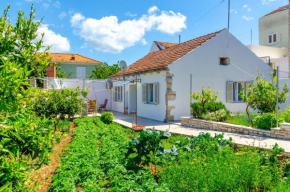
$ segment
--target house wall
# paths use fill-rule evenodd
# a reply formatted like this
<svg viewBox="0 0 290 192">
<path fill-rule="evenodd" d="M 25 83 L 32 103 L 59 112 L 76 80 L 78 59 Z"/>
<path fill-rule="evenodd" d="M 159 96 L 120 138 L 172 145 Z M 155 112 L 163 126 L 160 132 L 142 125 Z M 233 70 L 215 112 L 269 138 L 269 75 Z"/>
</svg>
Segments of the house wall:
<svg viewBox="0 0 290 192">
<path fill-rule="evenodd" d="M 82 64 L 82 63 L 80 64 L 76 63 L 78 64 L 72 63 L 63 63 L 59 65 L 59 66 L 65 71 L 66 75 L 67 78 L 72 71 L 72 76 L 71 74 L 69 78 L 74 78 L 75 80 L 77 73 L 76 75 L 77 71 L 76 73 L 77 70 L 77 67 L 85 67 L 86 69 L 86 79 L 88 79 L 93 69 L 94 71 L 96 64 Z"/>
<path fill-rule="evenodd" d="M 268 56 L 272 59 L 277 58 L 283 58 L 288 56 L 288 49 L 286 48 L 279 48 L 266 46 L 254 45 L 248 45 L 247 47 L 259 57 L 264 57 Z"/>
<path fill-rule="evenodd" d="M 226 82 L 231 81 L 250 81 L 256 76 L 257 70 L 266 75 L 268 75 L 272 69 L 267 65 L 251 51 L 226 30 L 224 30 L 216 36 L 199 47 L 173 63 L 169 67 L 169 72 L 173 74 L 172 85 L 172 90 L 176 92 L 176 98 L 167 104 L 171 106 L 175 106 L 175 108 L 171 110 L 171 114 L 174 115 L 174 120 L 180 120 L 180 117 L 190 115 L 190 104 L 192 101 L 190 98 L 190 76 L 192 73 L 192 92 L 202 91 L 203 86 L 207 88 L 210 84 L 212 90 L 219 92 L 219 101 L 223 102 L 229 110 L 236 112 L 245 110 L 245 103 L 226 103 Z M 229 65 L 220 65 L 219 57 L 229 57 L 231 62 Z M 269 74 L 266 78 L 270 79 Z"/>
<path fill-rule="evenodd" d="M 278 47 L 282 48 L 283 47 L 288 47 L 288 35 L 288 15 L 289 11 L 288 9 L 283 11 L 267 16 L 265 16 L 259 19 L 259 44 L 265 46 Z M 278 37 L 278 42 L 275 44 L 268 44 L 268 35 L 273 33 L 277 33 Z"/>
<path fill-rule="evenodd" d="M 282 58 L 272 59 L 271 61 L 273 65 L 273 67 L 279 66 L 279 78 L 288 78 L 289 76 L 289 70 L 288 66 L 289 67 L 288 63 L 289 61 L 288 57 L 286 57 Z"/>
<path fill-rule="evenodd" d="M 57 89 L 66 88 L 75 88 L 79 87 L 81 90 L 85 84 L 85 88 L 89 88 L 90 91 L 87 97 L 90 100 L 96 100 L 96 105 L 98 106 L 102 104 L 103 104 L 105 99 L 108 99 L 107 108 L 109 110 L 111 110 L 111 94 L 109 89 L 106 89 L 106 80 L 84 80 L 86 81 L 75 79 L 67 79 L 53 78 L 49 78 L 49 84 L 54 86 L 53 87 Z M 50 89 L 53 86 L 49 86 Z"/>
<path fill-rule="evenodd" d="M 166 72 L 164 71 L 162 72 L 158 72 L 160 73 L 155 72 L 143 74 L 137 76 L 137 79 L 141 80 L 141 83 L 137 83 L 137 110 L 138 116 L 156 120 L 160 121 L 164 121 L 166 109 L 165 96 L 166 88 L 166 84 L 165 80 L 166 76 Z M 158 83 L 159 85 L 159 102 L 157 105 L 149 104 L 144 104 L 142 101 L 142 84 L 144 84 L 145 83 Z M 122 102 L 114 102 L 113 100 L 113 110 L 116 111 L 124 113 L 124 100 L 123 98 Z M 123 97 L 124 95 L 124 86 L 125 86 L 125 90 L 130 92 L 130 87 L 132 88 L 131 84 L 130 84 L 123 85 Z M 126 77 L 126 80 L 132 80 L 136 78 L 136 76 L 129 76 L 131 77 Z M 135 104 L 128 102 L 129 108 L 130 111 L 131 106 L 129 105 L 133 105 L 132 107 L 135 107 Z M 114 86 L 116 86 L 117 82 L 114 82 Z M 134 91 L 136 91 L 135 87 L 134 89 L 133 87 Z M 130 93 L 128 98 L 130 99 Z"/>
</svg>

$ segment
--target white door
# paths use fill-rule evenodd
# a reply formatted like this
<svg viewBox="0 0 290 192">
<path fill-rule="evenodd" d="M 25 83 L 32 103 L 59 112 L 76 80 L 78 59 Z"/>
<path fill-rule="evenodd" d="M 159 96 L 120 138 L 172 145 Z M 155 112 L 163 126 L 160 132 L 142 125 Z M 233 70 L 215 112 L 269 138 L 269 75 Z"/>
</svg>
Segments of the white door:
<svg viewBox="0 0 290 192">
<path fill-rule="evenodd" d="M 77 79 L 85 79 L 86 77 L 86 72 L 85 67 L 77 67 L 77 71 L 76 69 L 77 73 L 76 71 L 77 74 L 76 75 Z"/>
</svg>

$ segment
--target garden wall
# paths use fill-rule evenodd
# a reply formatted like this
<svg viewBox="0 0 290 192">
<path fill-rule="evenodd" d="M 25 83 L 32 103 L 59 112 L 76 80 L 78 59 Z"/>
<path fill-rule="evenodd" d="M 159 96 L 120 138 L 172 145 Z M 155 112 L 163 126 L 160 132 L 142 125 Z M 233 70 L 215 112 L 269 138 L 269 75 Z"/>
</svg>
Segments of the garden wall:
<svg viewBox="0 0 290 192">
<path fill-rule="evenodd" d="M 195 119 L 188 117 L 182 117 L 181 120 L 181 125 L 182 125 L 199 128 L 203 129 L 207 129 L 225 132 L 239 133 L 242 134 L 259 136 L 263 136 L 277 138 L 285 139 L 290 140 L 290 123 L 281 123 L 279 128 L 272 128 L 270 132 L 270 130 L 266 130 L 248 127 L 244 126 L 236 125 L 225 123 L 209 121 L 197 119 Z"/>
</svg>

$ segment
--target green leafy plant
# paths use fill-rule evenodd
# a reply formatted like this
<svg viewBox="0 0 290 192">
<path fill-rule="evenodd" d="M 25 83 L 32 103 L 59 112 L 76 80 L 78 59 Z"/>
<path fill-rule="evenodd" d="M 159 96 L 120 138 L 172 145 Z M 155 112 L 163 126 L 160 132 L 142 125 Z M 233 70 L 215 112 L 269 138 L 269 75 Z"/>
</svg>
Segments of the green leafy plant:
<svg viewBox="0 0 290 192">
<path fill-rule="evenodd" d="M 239 95 L 241 98 L 246 104 L 246 113 L 247 113 L 251 123 L 252 127 L 254 127 L 254 126 L 253 122 L 249 113 L 249 109 L 251 108 L 255 110 L 257 110 L 262 113 L 271 113 L 275 111 L 276 107 L 276 103 L 277 85 L 276 87 L 277 77 L 275 76 L 274 75 L 272 81 L 266 81 L 258 71 L 258 73 L 257 77 L 253 80 L 251 84 L 248 84 L 246 93 L 243 91 L 240 92 Z M 287 84 L 284 84 L 283 89 L 279 91 L 278 102 L 280 104 L 285 102 L 287 98 L 287 94 L 289 91 Z M 270 125 L 266 126 L 269 127 Z"/>
<path fill-rule="evenodd" d="M 198 101 L 201 105 L 203 109 L 205 108 L 205 104 L 209 102 L 213 102 L 218 100 L 218 92 L 212 92 L 212 90 L 210 86 L 209 86 L 207 91 L 203 86 L 202 92 L 201 90 L 201 94 L 200 92 L 196 92 L 191 95 L 191 99 L 192 98 Z"/>
<path fill-rule="evenodd" d="M 118 64 L 114 64 L 110 66 L 108 63 L 105 62 L 101 64 L 95 66 L 95 68 L 90 75 L 90 78 L 95 79 L 107 79 L 109 76 L 114 74 L 120 71 L 122 69 L 120 69 Z"/>
<path fill-rule="evenodd" d="M 103 112 L 100 118 L 103 123 L 107 124 L 111 124 L 113 121 L 114 117 L 112 112 Z"/>
<path fill-rule="evenodd" d="M 269 129 L 273 127 L 277 127 L 276 126 L 277 121 L 276 114 L 270 113 L 265 113 L 267 114 L 262 114 L 258 116 L 256 116 L 253 120 L 254 127 L 264 129 Z M 279 122 L 281 122 L 284 120 L 280 119 L 279 118 Z"/>
<path fill-rule="evenodd" d="M 213 112 L 209 112 L 201 117 L 206 120 L 217 121 L 222 122 L 229 118 L 230 114 L 229 115 L 229 111 L 226 111 L 225 109 L 221 109 Z"/>
</svg>

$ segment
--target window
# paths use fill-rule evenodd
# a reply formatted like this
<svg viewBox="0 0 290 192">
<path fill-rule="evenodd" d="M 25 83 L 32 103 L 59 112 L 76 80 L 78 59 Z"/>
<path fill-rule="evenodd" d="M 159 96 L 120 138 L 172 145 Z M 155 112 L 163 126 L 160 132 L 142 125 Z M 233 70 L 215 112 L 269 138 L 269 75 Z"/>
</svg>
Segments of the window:
<svg viewBox="0 0 290 192">
<path fill-rule="evenodd" d="M 157 105 L 159 101 L 159 84 L 157 83 L 150 83 L 148 84 L 143 84 L 142 87 L 142 97 L 143 103 L 148 104 L 153 104 Z"/>
<path fill-rule="evenodd" d="M 270 34 L 268 37 L 268 43 L 270 44 L 277 43 L 277 35 L 275 32 L 274 34 Z"/>
<path fill-rule="evenodd" d="M 243 102 L 239 94 L 242 91 L 244 91 L 244 93 L 247 93 L 247 86 L 252 82 L 227 82 L 227 88 L 226 86 L 227 91 L 226 96 L 227 103 L 233 103 Z"/>
<path fill-rule="evenodd" d="M 220 57 L 220 65 L 229 65 L 230 64 L 230 60 L 229 57 Z"/>
<path fill-rule="evenodd" d="M 122 102 L 122 87 L 120 86 L 116 86 L 114 89 L 114 101 L 117 102 Z"/>
</svg>

